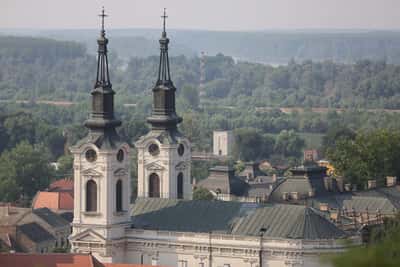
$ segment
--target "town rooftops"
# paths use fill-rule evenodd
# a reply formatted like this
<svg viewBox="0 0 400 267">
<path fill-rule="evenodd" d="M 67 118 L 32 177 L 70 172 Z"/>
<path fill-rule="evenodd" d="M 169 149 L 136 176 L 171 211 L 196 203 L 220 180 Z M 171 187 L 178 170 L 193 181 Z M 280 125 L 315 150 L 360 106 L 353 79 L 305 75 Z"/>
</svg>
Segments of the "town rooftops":
<svg viewBox="0 0 400 267">
<path fill-rule="evenodd" d="M 266 229 L 264 236 L 272 238 L 299 239 L 313 240 L 326 239 L 336 239 L 345 238 L 346 234 L 329 221 L 320 215 L 312 208 L 299 205 L 275 204 L 268 204 L 264 205 L 252 203 L 231 202 L 221 201 L 189 200 L 156 199 L 148 198 L 142 198 L 136 200 L 133 206 L 132 217 L 132 227 L 140 229 L 183 232 L 211 232 L 225 234 L 253 236 L 258 236 L 262 228 Z"/>
<path fill-rule="evenodd" d="M 101 263 L 97 260 L 90 254 L 39 254 L 7 253 L 0 253 L 0 266 L 9 267 L 74 267 L 149 267 L 148 265 L 130 264 Z"/>
<path fill-rule="evenodd" d="M 32 207 L 35 209 L 46 207 L 56 211 L 61 210 L 73 210 L 74 204 L 74 200 L 72 194 L 69 192 L 63 191 L 59 192 L 55 192 L 39 191 L 34 198 L 32 203 Z"/>
<path fill-rule="evenodd" d="M 238 196 L 244 195 L 247 189 L 247 183 L 243 180 L 235 176 L 233 167 L 228 166 L 216 166 L 209 169 L 210 173 L 208 178 L 200 181 L 197 185 L 201 187 L 205 188 L 218 194 L 220 193 L 225 194 L 232 194 Z"/>
<path fill-rule="evenodd" d="M 48 241 L 55 240 L 54 236 L 52 235 L 38 224 L 33 222 L 34 223 L 29 223 L 18 226 L 18 230 L 22 232 L 24 234 L 32 241 L 38 243 L 45 241 Z"/>
<path fill-rule="evenodd" d="M 61 216 L 53 212 L 47 208 L 42 208 L 38 209 L 34 209 L 33 212 L 33 213 L 39 217 L 47 223 L 53 227 L 63 227 L 70 224 L 69 223 L 69 222 Z"/>
<path fill-rule="evenodd" d="M 51 183 L 48 188 L 50 192 L 51 191 L 58 191 L 56 192 L 65 191 L 73 191 L 74 187 L 74 183 L 73 179 L 69 178 L 65 178 L 63 179 L 57 180 Z"/>
</svg>

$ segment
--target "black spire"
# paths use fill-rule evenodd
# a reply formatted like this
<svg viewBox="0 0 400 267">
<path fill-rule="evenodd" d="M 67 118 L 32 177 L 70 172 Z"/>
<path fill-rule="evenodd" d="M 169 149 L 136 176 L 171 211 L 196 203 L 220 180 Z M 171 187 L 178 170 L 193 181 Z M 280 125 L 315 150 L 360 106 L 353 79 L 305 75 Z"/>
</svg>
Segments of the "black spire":
<svg viewBox="0 0 400 267">
<path fill-rule="evenodd" d="M 176 89 L 171 81 L 169 64 L 168 49 L 169 39 L 167 38 L 166 27 L 166 10 L 164 7 L 164 12 L 161 17 L 163 20 L 163 30 L 162 35 L 159 41 L 160 45 L 160 59 L 158 73 L 158 79 L 154 88 L 153 89 L 153 106 L 152 115 L 146 120 L 151 124 L 153 129 L 168 130 L 175 130 L 177 126 L 183 119 L 176 114 L 175 103 L 175 93 Z"/>
<path fill-rule="evenodd" d="M 98 47 L 97 75 L 95 85 L 91 93 L 92 97 L 92 110 L 89 119 L 85 122 L 85 126 L 92 132 L 110 133 L 115 134 L 115 127 L 121 125 L 120 121 L 115 119 L 114 114 L 114 96 L 115 92 L 113 91 L 109 76 L 108 64 L 107 49 L 108 40 L 105 35 L 104 22 L 104 18 L 107 16 L 104 11 L 104 6 L 100 15 L 101 19 L 101 29 L 99 38 L 97 39 Z"/>
</svg>

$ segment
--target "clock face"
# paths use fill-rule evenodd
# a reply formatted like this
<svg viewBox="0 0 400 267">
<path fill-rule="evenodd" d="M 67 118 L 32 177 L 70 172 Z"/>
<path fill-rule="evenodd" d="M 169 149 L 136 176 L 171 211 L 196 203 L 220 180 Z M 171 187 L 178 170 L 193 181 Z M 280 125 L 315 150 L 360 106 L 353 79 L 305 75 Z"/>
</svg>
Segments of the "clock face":
<svg viewBox="0 0 400 267">
<path fill-rule="evenodd" d="M 91 149 L 90 149 L 86 151 L 85 156 L 86 160 L 89 162 L 95 162 L 97 159 L 97 154 L 95 150 Z"/>
<path fill-rule="evenodd" d="M 179 144 L 177 151 L 180 156 L 182 156 L 184 153 L 185 149 L 183 144 Z"/>
<path fill-rule="evenodd" d="M 154 156 L 158 155 L 160 153 L 160 149 L 159 149 L 158 145 L 153 143 L 153 144 L 150 145 L 148 149 L 149 153 Z"/>
<path fill-rule="evenodd" d="M 117 156 L 116 156 L 118 161 L 121 162 L 124 160 L 124 151 L 121 149 L 120 149 L 117 154 Z"/>
</svg>

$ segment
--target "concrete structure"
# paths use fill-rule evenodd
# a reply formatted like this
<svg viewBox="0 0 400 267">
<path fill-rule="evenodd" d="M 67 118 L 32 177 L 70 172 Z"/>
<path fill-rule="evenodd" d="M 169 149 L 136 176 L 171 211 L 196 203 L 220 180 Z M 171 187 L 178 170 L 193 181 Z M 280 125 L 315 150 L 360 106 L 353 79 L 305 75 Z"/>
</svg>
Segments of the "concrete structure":
<svg viewBox="0 0 400 267">
<path fill-rule="evenodd" d="M 97 252 L 97 256 L 101 262 L 112 262 L 123 257 L 125 240 L 125 228 L 130 226 L 130 217 L 129 212 L 131 190 L 130 167 L 130 146 L 126 143 L 122 142 L 116 131 L 116 127 L 120 126 L 121 122 L 114 117 L 114 93 L 109 77 L 107 51 L 108 40 L 105 35 L 104 24 L 104 9 L 102 15 L 103 22 L 101 33 L 98 39 L 98 65 L 96 82 L 92 93 L 92 110 L 89 118 L 84 124 L 89 130 L 89 134 L 70 149 L 74 157 L 74 203 L 73 232 L 70 239 L 72 245 L 71 252 L 77 252 L 91 250 L 95 248 Z M 103 241 L 101 245 L 95 243 L 99 240 Z M 91 244 L 96 244 L 93 248 Z"/>
<path fill-rule="evenodd" d="M 113 92 L 108 77 L 106 46 L 107 42 L 103 28 L 99 40 L 99 62 L 98 77 L 95 88 L 92 92 L 94 105 L 90 118 L 86 123 L 90 134 L 71 149 L 74 156 L 74 209 L 73 232 L 70 238 L 73 253 L 92 253 L 100 262 L 149 264 L 175 267 L 216 266 L 226 267 L 299 266 L 322 266 L 318 257 L 323 253 L 337 253 L 347 248 L 348 244 L 340 241 L 344 238 L 359 244 L 359 237 L 350 237 L 314 209 L 299 205 L 245 203 L 229 201 L 213 201 L 191 200 L 190 167 L 191 162 L 190 143 L 177 129 L 177 124 L 182 121 L 175 111 L 175 88 L 170 78 L 168 54 L 168 40 L 165 28 L 165 12 L 164 15 L 164 29 L 160 42 L 160 63 L 158 80 L 153 90 L 153 111 L 148 121 L 151 125 L 151 131 L 135 143 L 138 150 L 138 197 L 128 211 L 130 195 L 129 159 L 130 151 L 128 145 L 120 141 L 114 129 L 121 123 L 114 118 L 113 108 Z M 235 187 L 232 183 L 235 178 L 231 179 L 219 170 L 214 170 L 223 181 L 221 187 L 229 193 Z M 230 141 L 227 136 L 226 145 Z"/>
<path fill-rule="evenodd" d="M 234 136 L 232 131 L 214 131 L 213 134 L 213 151 L 214 155 L 221 156 L 231 156 L 234 142 Z"/>
</svg>

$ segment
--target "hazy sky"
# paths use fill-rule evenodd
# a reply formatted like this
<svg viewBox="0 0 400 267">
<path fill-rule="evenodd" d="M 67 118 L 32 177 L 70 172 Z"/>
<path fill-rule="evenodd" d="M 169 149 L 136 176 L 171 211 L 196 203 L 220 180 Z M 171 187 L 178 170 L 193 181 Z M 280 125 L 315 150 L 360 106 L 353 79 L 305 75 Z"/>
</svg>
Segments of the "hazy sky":
<svg viewBox="0 0 400 267">
<path fill-rule="evenodd" d="M 274 29 L 335 28 L 345 29 L 352 28 L 385 29 L 400 29 L 400 0 L 139 0 L 0 0 L 0 28 L 98 28 L 98 21 L 96 17 L 103 4 L 110 15 L 107 22 L 108 28 L 153 28 L 160 27 L 160 16 L 163 6 L 167 8 L 169 16 L 168 25 L 172 28 L 183 28 L 221 30 L 251 30 Z"/>
</svg>

